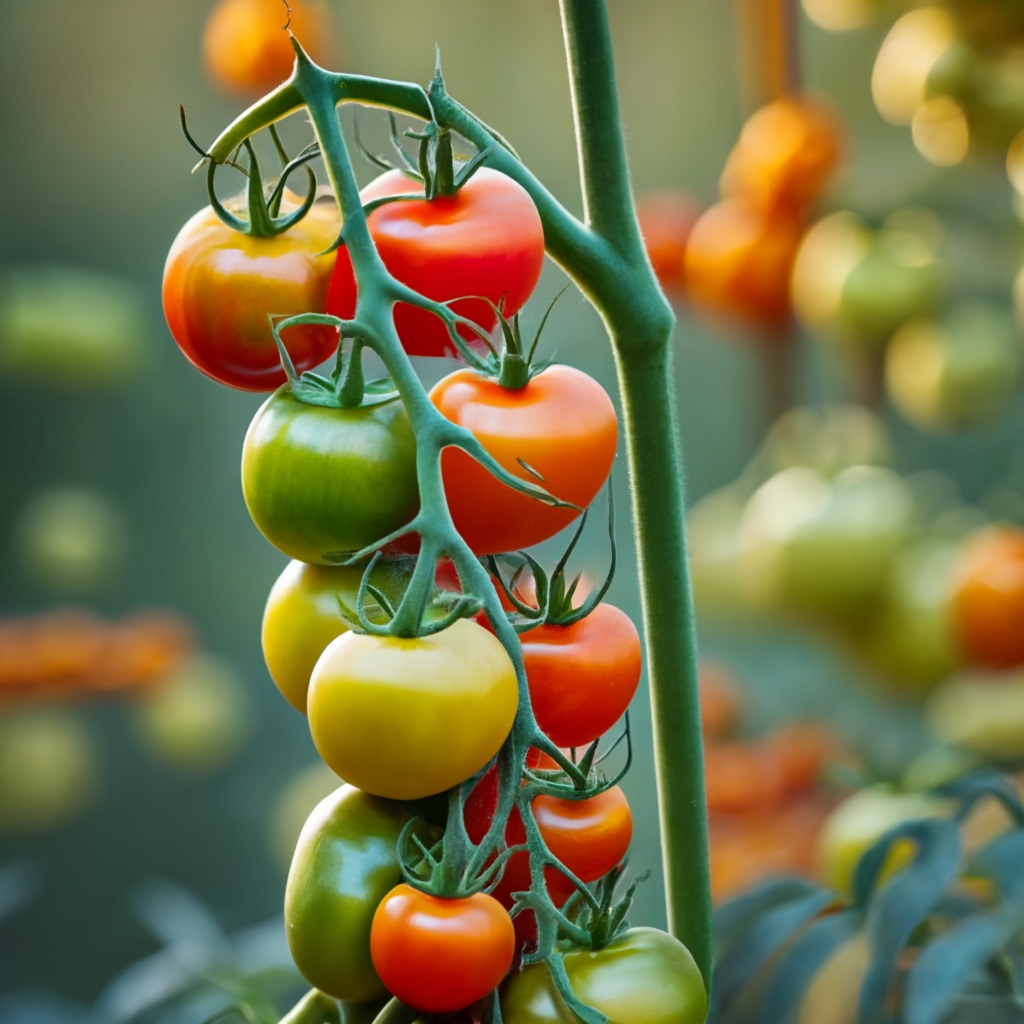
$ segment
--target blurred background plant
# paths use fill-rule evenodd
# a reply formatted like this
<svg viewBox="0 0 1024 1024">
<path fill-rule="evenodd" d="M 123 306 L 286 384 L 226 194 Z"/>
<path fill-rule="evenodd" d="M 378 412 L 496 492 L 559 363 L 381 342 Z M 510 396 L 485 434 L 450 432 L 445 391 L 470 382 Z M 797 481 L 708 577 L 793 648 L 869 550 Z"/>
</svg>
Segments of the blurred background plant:
<svg viewBox="0 0 1024 1024">
<path fill-rule="evenodd" d="M 702 676 L 715 895 L 723 901 L 766 877 L 794 872 L 844 891 L 858 857 L 892 825 L 949 809 L 927 791 L 979 766 L 1024 764 L 1024 424 L 1019 317 L 1024 128 L 1023 23 L 1010 0 L 957 0 L 930 6 L 879 0 L 692 1 L 610 0 L 622 98 L 644 237 L 678 315 L 677 370 L 704 669 Z M 179 101 L 202 142 L 290 68 L 278 0 L 127 0 L 0 2 L 3 136 L 13 142 L 0 171 L 10 202 L 0 243 L 0 420 L 7 438 L 0 470 L 0 1021 L 197 1020 L 247 992 L 258 1016 L 286 1003 L 295 981 L 279 929 L 284 873 L 305 815 L 338 781 L 316 761 L 303 720 L 282 702 L 259 655 L 262 599 L 285 565 L 249 522 L 238 485 L 237 448 L 260 398 L 216 387 L 184 364 L 158 316 L 161 263 L 178 226 L 207 200 L 177 126 Z M 425 81 L 439 42 L 451 91 L 506 135 L 561 200 L 580 209 L 557 6 L 549 0 L 519 0 L 515 6 L 466 0 L 294 3 L 294 27 L 313 54 L 353 71 Z M 625 787 L 634 814 L 633 868 L 656 873 L 637 893 L 633 921 L 663 925 L 652 766 L 641 756 Z M 544 336 L 552 351 L 613 389 L 614 370 L 599 320 L 581 298 L 557 304 Z M 627 543 L 610 599 L 636 617 L 640 607 Z M 587 575 L 601 577 L 605 555 L 599 529 L 579 549 Z M 632 718 L 637 749 L 650 749 L 650 725 L 642 691 Z M 366 113 L 359 124 L 369 149 L 386 148 L 385 125 Z M 537 293 L 539 310 L 562 288 L 562 273 L 549 264 Z M 1006 815 L 979 809 L 978 837 L 1006 827 Z M 448 364 L 417 363 L 430 383 Z M 302 128 L 283 125 L 290 146 Z"/>
</svg>

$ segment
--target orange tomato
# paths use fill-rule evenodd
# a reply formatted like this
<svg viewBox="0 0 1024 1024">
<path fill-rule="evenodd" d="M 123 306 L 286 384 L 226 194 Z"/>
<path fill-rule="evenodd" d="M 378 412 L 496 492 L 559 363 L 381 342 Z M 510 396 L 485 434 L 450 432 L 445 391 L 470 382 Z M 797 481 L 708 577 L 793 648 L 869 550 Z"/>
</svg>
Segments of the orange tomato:
<svg viewBox="0 0 1024 1024">
<path fill-rule="evenodd" d="M 709 745 L 705 751 L 705 766 L 707 805 L 709 812 L 730 814 L 761 813 L 778 805 L 783 798 L 785 790 L 784 776 L 777 759 L 760 744 L 741 742 Z"/>
<path fill-rule="evenodd" d="M 370 947 L 374 967 L 389 991 L 406 1005 L 427 1013 L 447 1013 L 465 1008 L 493 990 L 507 973 L 514 955 L 515 941 L 513 924 L 504 908 L 491 896 L 481 893 L 462 899 L 444 899 L 425 894 L 403 883 L 395 887 L 379 904 L 371 926 Z"/>
<path fill-rule="evenodd" d="M 687 245 L 685 269 L 689 297 L 694 306 L 713 313 L 730 315 L 770 330 L 780 329 L 791 316 L 789 285 L 792 269 L 803 232 L 803 225 L 799 214 L 786 208 L 770 210 L 747 201 L 730 199 L 710 207 L 695 224 Z"/>
<path fill-rule="evenodd" d="M 831 756 L 835 755 L 841 744 L 833 731 L 824 726 L 809 722 L 794 722 L 778 729 L 765 739 L 764 746 L 775 759 L 781 773 L 783 786 L 790 793 L 803 792 L 813 788 Z"/>
<path fill-rule="evenodd" d="M 610 474 L 617 442 L 617 422 L 613 405 L 601 385 L 582 372 L 566 365 L 551 365 L 520 389 L 508 389 L 470 369 L 459 370 L 440 381 L 429 394 L 441 414 L 472 432 L 497 462 L 516 477 L 541 486 L 556 497 L 585 509 L 594 499 Z M 557 508 L 509 488 L 461 449 L 449 448 L 442 453 L 442 470 L 446 494 L 455 527 L 476 555 L 516 551 L 548 539 L 579 516 L 575 509 Z M 522 466 L 524 462 L 538 474 L 541 480 Z"/>
<path fill-rule="evenodd" d="M 314 61 L 324 63 L 330 56 L 330 25 L 326 9 L 322 3 L 310 3 L 305 0 L 289 0 L 290 16 L 282 0 L 221 0 L 210 13 L 205 24 L 202 42 L 204 63 L 209 76 L 219 86 L 230 93 L 257 94 L 268 91 L 287 79 L 292 72 L 295 56 L 285 25 L 290 20 L 290 29 Z"/>
<path fill-rule="evenodd" d="M 993 526 L 982 531 L 967 542 L 957 567 L 953 603 L 953 617 L 958 638 L 971 662 L 995 669 L 1008 669 L 1024 663 L 1024 530 L 1006 526 Z"/>
<path fill-rule="evenodd" d="M 646 249 L 653 268 L 663 288 L 667 290 L 682 290 L 685 283 L 684 267 L 686 244 L 693 226 L 700 214 L 700 209 L 695 202 L 681 192 L 668 190 L 649 194 L 637 200 L 637 214 Z"/>
<path fill-rule="evenodd" d="M 720 181 L 721 194 L 725 198 L 743 198 L 764 207 L 786 206 L 795 209 L 812 202 L 841 157 L 842 141 L 841 127 L 830 109 L 821 103 L 806 97 L 788 96 L 772 101 L 749 118 L 727 162 Z"/>
</svg>

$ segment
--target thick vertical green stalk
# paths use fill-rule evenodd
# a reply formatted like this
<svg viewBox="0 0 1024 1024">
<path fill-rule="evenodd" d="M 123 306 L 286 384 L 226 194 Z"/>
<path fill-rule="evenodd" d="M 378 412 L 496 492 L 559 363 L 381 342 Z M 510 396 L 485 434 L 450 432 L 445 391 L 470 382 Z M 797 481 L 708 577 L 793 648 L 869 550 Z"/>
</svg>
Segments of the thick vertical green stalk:
<svg viewBox="0 0 1024 1024">
<path fill-rule="evenodd" d="M 563 0 L 561 5 L 572 89 L 587 225 L 622 257 L 628 268 L 629 287 L 597 292 L 596 303 L 606 321 L 615 348 L 624 415 L 646 639 L 669 929 L 689 947 L 709 988 L 713 947 L 702 746 L 697 681 L 695 626 L 685 546 L 682 459 L 674 397 L 671 338 L 673 318 L 651 272 L 635 218 L 618 107 L 611 40 L 605 4 L 596 0 Z"/>
</svg>

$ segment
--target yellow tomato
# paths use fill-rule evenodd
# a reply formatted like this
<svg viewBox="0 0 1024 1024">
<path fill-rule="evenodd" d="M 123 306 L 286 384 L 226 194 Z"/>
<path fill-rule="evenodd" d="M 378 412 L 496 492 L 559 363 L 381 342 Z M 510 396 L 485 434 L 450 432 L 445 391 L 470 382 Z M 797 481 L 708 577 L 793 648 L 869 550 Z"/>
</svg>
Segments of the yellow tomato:
<svg viewBox="0 0 1024 1024">
<path fill-rule="evenodd" d="M 904 822 L 943 814 L 947 808 L 945 802 L 921 793 L 897 793 L 878 788 L 868 788 L 854 793 L 834 810 L 823 827 L 818 844 L 818 858 L 824 880 L 839 892 L 850 895 L 856 866 L 862 855 L 890 829 Z M 887 878 L 906 865 L 912 857 L 914 846 L 909 840 L 900 840 L 891 848 L 882 872 L 882 879 Z"/>
<path fill-rule="evenodd" d="M 308 688 L 313 668 L 327 646 L 349 628 L 341 617 L 343 606 L 353 610 L 363 570 L 359 568 L 318 566 L 292 560 L 276 581 L 269 595 L 262 623 L 262 642 L 264 657 L 271 676 L 280 691 L 293 707 L 305 714 Z"/>
<path fill-rule="evenodd" d="M 518 702 L 516 675 L 510 658 L 498 640 L 484 628 L 463 618 L 435 635 L 410 639 L 344 632 L 327 647 L 312 673 L 307 705 L 311 733 L 318 752 L 331 769 L 347 782 L 375 795 L 404 800 L 415 799 L 446 790 L 477 772 L 497 753 L 511 728 Z"/>
</svg>

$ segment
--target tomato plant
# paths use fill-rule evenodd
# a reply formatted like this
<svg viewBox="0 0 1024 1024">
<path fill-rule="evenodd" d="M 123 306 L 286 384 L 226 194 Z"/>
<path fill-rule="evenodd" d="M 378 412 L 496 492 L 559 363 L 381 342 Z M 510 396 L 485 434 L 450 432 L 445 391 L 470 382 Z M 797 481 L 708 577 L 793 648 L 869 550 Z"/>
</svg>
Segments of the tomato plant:
<svg viewBox="0 0 1024 1024">
<path fill-rule="evenodd" d="M 340 635 L 324 652 L 313 673 L 306 705 L 314 744 L 326 763 L 342 778 L 368 792 L 396 799 L 414 799 L 441 792 L 479 771 L 495 755 L 510 731 L 518 703 L 514 667 L 498 639 L 478 625 L 462 618 L 440 632 L 419 638 L 381 637 L 350 632 Z"/>
<path fill-rule="evenodd" d="M 285 375 L 268 321 L 269 314 L 282 316 L 323 311 L 335 257 L 320 254 L 332 244 L 341 226 L 334 204 L 316 202 L 299 223 L 271 237 L 244 234 L 223 222 L 211 206 L 200 211 L 179 231 L 166 260 L 163 282 L 163 307 L 170 331 L 190 363 L 215 380 L 246 391 L 269 392 L 285 382 Z M 338 344 L 337 331 L 325 325 L 289 327 L 283 338 L 298 371 L 314 368 L 332 355 Z"/>
<path fill-rule="evenodd" d="M 443 302 L 468 296 L 479 296 L 496 304 L 502 300 L 504 313 L 510 317 L 524 305 L 538 283 L 544 255 L 544 235 L 539 215 L 528 193 L 507 175 L 486 168 L 479 170 L 453 194 L 417 201 L 394 202 L 372 211 L 367 222 L 381 259 L 395 278 L 425 296 Z M 400 302 L 394 311 L 395 327 L 405 348 L 411 355 L 432 356 L 454 354 L 455 348 L 444 324 L 434 313 Z M 357 294 L 356 280 L 346 248 L 341 248 L 326 300 L 328 311 L 346 319 L 355 315 Z M 382 175 L 359 193 L 364 204 L 391 195 L 424 194 L 424 186 L 397 169 Z M 490 332 L 497 324 L 496 316 L 490 305 L 479 297 L 452 303 L 452 309 Z M 461 333 L 468 342 L 477 336 L 462 326 Z"/>
<path fill-rule="evenodd" d="M 386 989 L 373 967 L 370 949 L 371 925 L 379 903 L 402 878 L 395 844 L 411 813 L 404 805 L 365 793 L 346 784 L 318 804 L 302 830 L 289 871 L 285 897 L 285 929 L 291 953 L 300 972 L 312 985 L 338 999 L 361 1002 L 386 996 Z M 430 835 L 428 827 L 419 829 L 426 840 Z"/>
<path fill-rule="evenodd" d="M 251 423 L 244 442 L 242 461 L 242 486 L 246 504 L 255 524 L 271 543 L 290 557 L 309 563 L 330 564 L 378 540 L 413 517 L 418 505 L 415 465 L 416 442 L 403 405 L 397 400 L 349 409 L 310 405 L 295 396 L 286 384 L 263 404 Z"/>
<path fill-rule="evenodd" d="M 514 953 L 514 933 L 511 919 L 496 900 L 482 892 L 462 899 L 440 899 L 400 883 L 381 902 L 373 918 L 370 945 L 375 968 L 387 986 L 403 1003 L 419 1010 L 434 1013 L 450 1012 L 467 1006 L 491 992 L 508 972 Z"/>
<path fill-rule="evenodd" d="M 533 709 L 539 726 L 556 745 L 564 748 L 585 746 L 609 730 L 622 716 L 637 688 L 641 670 L 640 640 L 636 628 L 626 614 L 610 604 L 599 603 L 587 616 L 568 626 L 543 624 L 522 634 L 521 643 Z"/>
<path fill-rule="evenodd" d="M 617 1024 L 699 1024 L 706 1018 L 707 998 L 699 970 L 686 947 L 668 934 L 652 928 L 634 928 L 603 948 L 569 953 L 564 958 L 565 969 L 573 994 L 585 1004 L 596 1008 Z M 544 965 L 534 964 L 512 977 L 502 993 L 502 1014 L 507 1024 L 565 1024 L 573 1018 Z"/>
<path fill-rule="evenodd" d="M 958 636 L 970 659 L 978 664 L 996 668 L 1009 668 L 1024 662 L 1024 530 L 996 526 L 981 532 L 968 542 L 957 566 L 953 605 L 954 622 Z"/>
<path fill-rule="evenodd" d="M 583 509 L 593 501 L 610 474 L 617 442 L 617 421 L 613 405 L 604 389 L 587 375 L 569 366 L 553 365 L 542 370 L 522 387 L 510 388 L 471 369 L 457 370 L 434 386 L 429 397 L 446 418 L 471 432 L 504 469 L 527 482 L 542 482 L 546 491 Z M 462 449 L 447 448 L 441 456 L 446 495 L 456 529 L 477 555 L 519 550 L 551 537 L 579 516 L 577 509 L 552 507 L 526 494 L 514 492 Z"/>
</svg>

